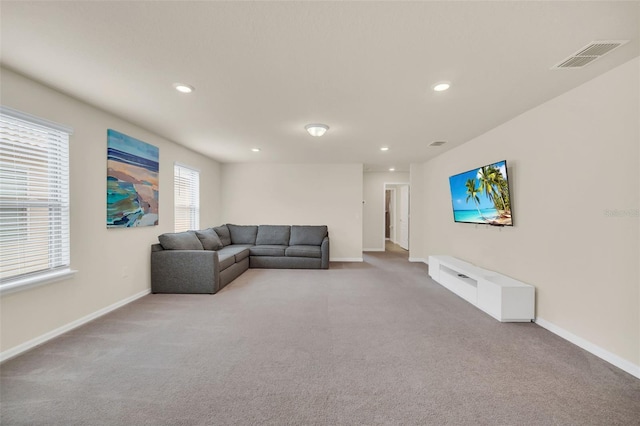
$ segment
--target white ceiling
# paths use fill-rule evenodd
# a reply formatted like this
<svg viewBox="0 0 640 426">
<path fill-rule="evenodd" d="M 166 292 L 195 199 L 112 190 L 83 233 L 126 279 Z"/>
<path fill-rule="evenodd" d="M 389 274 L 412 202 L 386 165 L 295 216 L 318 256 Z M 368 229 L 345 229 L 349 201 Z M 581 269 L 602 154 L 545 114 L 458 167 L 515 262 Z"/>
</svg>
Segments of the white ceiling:
<svg viewBox="0 0 640 426">
<path fill-rule="evenodd" d="M 222 162 L 364 163 L 368 170 L 407 170 L 410 162 L 422 162 L 468 140 L 640 54 L 640 2 L 396 2 L 305 2 L 119 1 L 15 2 L 1 1 L 1 61 L 2 65 L 117 115 Z M 550 70 L 553 66 L 593 40 L 632 40 L 581 70 Z M 305 123 L 324 122 L 331 128 L 322 138 L 313 138 L 304 131 Z M 176 81 L 193 85 L 197 91 L 187 96 L 171 88 Z M 430 87 L 440 80 L 452 81 L 449 92 L 435 93 Z M 435 140 L 449 141 L 444 147 L 427 147 Z M 379 150 L 382 145 L 391 147 L 385 154 Z M 260 153 L 250 152 L 253 147 L 262 148 Z"/>
</svg>

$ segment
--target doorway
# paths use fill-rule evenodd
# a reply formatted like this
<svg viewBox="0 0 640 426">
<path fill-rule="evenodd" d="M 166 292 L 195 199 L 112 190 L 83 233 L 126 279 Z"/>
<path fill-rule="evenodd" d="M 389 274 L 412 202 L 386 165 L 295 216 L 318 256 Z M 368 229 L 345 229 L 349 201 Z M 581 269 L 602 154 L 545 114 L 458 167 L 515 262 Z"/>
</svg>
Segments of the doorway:
<svg viewBox="0 0 640 426">
<path fill-rule="evenodd" d="M 395 223 L 396 211 L 396 188 L 386 188 L 385 191 L 385 240 L 394 242 L 396 241 L 396 237 L 395 233 L 396 229 Z"/>
<path fill-rule="evenodd" d="M 383 245 L 386 251 L 392 249 L 396 250 L 401 249 L 406 251 L 409 250 L 409 220 L 410 192 L 408 183 L 384 183 L 385 196 L 384 211 L 384 240 Z"/>
</svg>

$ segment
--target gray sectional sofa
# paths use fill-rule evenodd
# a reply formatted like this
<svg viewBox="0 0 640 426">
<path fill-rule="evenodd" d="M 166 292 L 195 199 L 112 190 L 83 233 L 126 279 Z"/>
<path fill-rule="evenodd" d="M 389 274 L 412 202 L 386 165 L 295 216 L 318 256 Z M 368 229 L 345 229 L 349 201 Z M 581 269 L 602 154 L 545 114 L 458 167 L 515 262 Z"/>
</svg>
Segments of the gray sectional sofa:
<svg viewBox="0 0 640 426">
<path fill-rule="evenodd" d="M 329 269 L 329 240 L 327 226 L 267 225 L 256 226 L 227 224 L 203 230 L 164 234 L 159 236 L 160 244 L 152 244 L 151 259 L 151 293 L 206 293 L 213 294 L 223 288 L 249 268 L 320 269 Z"/>
</svg>

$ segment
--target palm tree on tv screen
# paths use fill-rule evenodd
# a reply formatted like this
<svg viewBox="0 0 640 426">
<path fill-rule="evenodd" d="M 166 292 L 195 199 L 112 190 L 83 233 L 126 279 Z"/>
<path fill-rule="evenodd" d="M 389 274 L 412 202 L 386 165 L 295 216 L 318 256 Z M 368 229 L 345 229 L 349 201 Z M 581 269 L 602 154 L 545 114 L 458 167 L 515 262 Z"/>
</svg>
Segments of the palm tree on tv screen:
<svg viewBox="0 0 640 426">
<path fill-rule="evenodd" d="M 476 187 L 475 179 L 471 178 L 466 181 L 465 186 L 467 190 L 467 195 L 466 202 L 468 202 L 470 198 L 474 201 L 477 210 L 480 216 L 483 220 L 488 221 L 482 214 L 479 208 L 479 204 L 480 200 L 478 196 L 480 192 L 480 188 Z"/>
<path fill-rule="evenodd" d="M 503 203 L 504 210 L 506 214 L 511 215 L 510 200 L 508 185 L 507 179 L 506 181 L 502 173 L 498 173 L 497 183 L 499 190 L 500 195 Z"/>
<path fill-rule="evenodd" d="M 494 203 L 494 207 L 499 210 L 497 205 L 499 201 L 497 199 L 498 195 L 496 189 L 497 181 L 496 174 L 501 174 L 495 167 L 491 166 L 484 166 L 479 169 L 477 175 L 480 184 L 479 188 L 480 192 L 484 192 L 485 196 L 492 202 Z"/>
<path fill-rule="evenodd" d="M 496 170 L 495 174 L 494 185 L 499 196 L 500 202 L 499 206 L 496 206 L 499 213 L 501 217 L 510 217 L 511 212 L 508 185 L 507 181 L 501 171 L 493 165 L 491 167 Z"/>
<path fill-rule="evenodd" d="M 499 168 L 495 167 L 495 165 L 491 165 L 480 168 L 478 172 L 478 178 L 480 181 L 480 191 L 485 193 L 488 199 L 493 202 L 495 210 L 497 210 L 500 217 L 510 217 L 510 205 L 508 189 L 508 184 Z"/>
</svg>

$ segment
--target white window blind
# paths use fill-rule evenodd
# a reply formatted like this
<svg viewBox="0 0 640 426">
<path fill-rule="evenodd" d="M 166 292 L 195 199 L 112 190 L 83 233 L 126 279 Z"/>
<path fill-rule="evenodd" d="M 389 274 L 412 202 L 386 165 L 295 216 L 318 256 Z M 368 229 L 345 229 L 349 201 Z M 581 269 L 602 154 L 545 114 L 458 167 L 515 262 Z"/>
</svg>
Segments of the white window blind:
<svg viewBox="0 0 640 426">
<path fill-rule="evenodd" d="M 70 267 L 69 217 L 69 137 L 71 129 L 1 106 L 0 113 L 0 287 L 19 279 L 55 272 Z"/>
<path fill-rule="evenodd" d="M 174 190 L 175 194 L 174 199 L 174 224 L 175 232 L 179 232 L 198 229 L 199 225 L 199 171 L 175 163 L 174 168 Z"/>
</svg>

